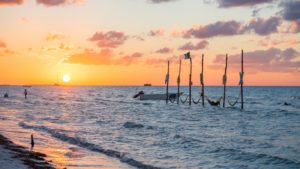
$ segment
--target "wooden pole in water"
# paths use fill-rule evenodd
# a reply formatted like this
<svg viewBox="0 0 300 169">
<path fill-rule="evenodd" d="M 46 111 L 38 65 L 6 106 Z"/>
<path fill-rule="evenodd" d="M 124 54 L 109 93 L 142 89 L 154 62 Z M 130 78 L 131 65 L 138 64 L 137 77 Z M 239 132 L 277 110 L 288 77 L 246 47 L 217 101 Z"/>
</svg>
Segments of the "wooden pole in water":
<svg viewBox="0 0 300 169">
<path fill-rule="evenodd" d="M 243 96 L 243 79 L 240 80 L 242 80 L 240 86 L 241 84 L 241 109 L 243 109 L 244 108 L 243 103 L 244 105 Z M 244 72 L 243 65 L 243 51 L 242 49 L 241 56 L 241 71 L 242 75 L 239 76 L 243 76 Z"/>
<path fill-rule="evenodd" d="M 226 89 L 227 75 L 227 64 L 228 56 L 226 53 L 225 71 L 223 78 L 224 89 L 223 100 L 223 107 L 225 107 Z"/>
<path fill-rule="evenodd" d="M 166 105 L 168 102 L 169 98 L 169 94 L 168 89 L 169 91 L 169 62 L 168 60 L 168 65 L 166 79 L 166 86 L 167 84 L 166 89 Z"/>
<path fill-rule="evenodd" d="M 204 107 L 204 54 L 202 54 L 202 69 L 200 77 L 200 81 L 202 86 L 201 97 L 202 95 L 202 104 Z"/>
<path fill-rule="evenodd" d="M 189 105 L 191 105 L 192 97 L 191 93 L 192 79 L 192 59 L 190 56 L 190 69 L 189 84 Z"/>
<path fill-rule="evenodd" d="M 177 104 L 179 104 L 180 88 L 180 83 L 181 69 L 181 59 L 180 61 L 179 68 L 179 72 L 177 80 L 178 89 L 177 87 L 178 90 L 177 91 Z"/>
</svg>

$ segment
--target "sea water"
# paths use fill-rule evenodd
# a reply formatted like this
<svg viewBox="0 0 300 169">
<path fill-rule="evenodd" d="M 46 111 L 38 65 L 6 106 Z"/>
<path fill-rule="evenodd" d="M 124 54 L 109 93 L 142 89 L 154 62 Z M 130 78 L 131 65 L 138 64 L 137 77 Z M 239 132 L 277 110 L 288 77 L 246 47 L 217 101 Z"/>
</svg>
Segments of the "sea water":
<svg viewBox="0 0 300 169">
<path fill-rule="evenodd" d="M 70 160 L 64 163 L 67 168 L 91 168 L 96 161 L 93 155 L 98 154 L 120 162 L 119 168 L 181 168 L 185 169 L 194 168 L 290 168 L 300 169 L 300 87 L 244 87 L 244 110 L 240 109 L 241 105 L 239 101 L 233 108 L 226 102 L 226 108 L 210 106 L 205 100 L 205 108 L 200 104 L 180 104 L 161 101 L 141 101 L 131 97 L 142 90 L 146 93 L 165 93 L 165 87 L 143 87 L 139 86 L 123 87 L 102 87 L 35 86 L 27 88 L 29 95 L 25 101 L 23 93 L 25 87 L 17 86 L 0 86 L 0 112 L 1 132 L 34 131 L 39 146 L 50 145 L 46 142 L 58 142 L 72 148 L 77 147 L 77 151 L 86 151 L 79 158 L 75 155 L 70 155 L 66 152 L 60 155 Z M 208 98 L 216 100 L 223 95 L 223 87 L 205 87 L 205 94 Z M 227 87 L 228 98 L 233 102 L 239 95 L 240 87 Z M 198 102 L 200 88 L 195 86 L 192 90 L 193 99 Z M 180 88 L 186 94 L 182 97 L 184 101 L 188 91 L 188 87 Z M 28 139 L 22 138 L 18 140 L 27 145 Z M 14 139 L 25 136 L 21 134 L 13 134 Z M 170 87 L 170 92 L 177 92 L 177 87 Z M 9 94 L 9 98 L 3 98 L 5 91 Z M 71 165 L 73 157 L 76 161 L 76 165 Z M 88 165 L 80 160 L 90 161 Z"/>
</svg>

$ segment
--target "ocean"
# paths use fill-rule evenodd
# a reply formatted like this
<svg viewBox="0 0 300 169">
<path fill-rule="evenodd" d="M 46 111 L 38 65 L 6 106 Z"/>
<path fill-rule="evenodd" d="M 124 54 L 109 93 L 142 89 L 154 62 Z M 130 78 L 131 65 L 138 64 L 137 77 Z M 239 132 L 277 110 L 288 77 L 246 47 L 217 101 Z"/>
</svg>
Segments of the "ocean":
<svg viewBox="0 0 300 169">
<path fill-rule="evenodd" d="M 28 89 L 28 99 L 24 99 L 24 86 L 0 86 L 0 131 L 17 143 L 29 146 L 31 133 L 33 133 L 36 142 L 35 149 L 46 151 L 52 161 L 57 167 L 78 168 L 173 168 L 187 169 L 206 168 L 210 169 L 225 168 L 241 168 L 300 169 L 300 87 L 244 87 L 244 110 L 240 110 L 240 102 L 233 108 L 226 102 L 226 108 L 210 106 L 206 100 L 204 108 L 201 104 L 187 104 L 165 103 L 165 101 L 142 101 L 131 98 L 132 96 L 142 90 L 146 93 L 165 93 L 165 87 L 155 87 L 133 86 L 129 87 L 103 86 L 68 87 L 64 86 L 33 86 Z M 206 87 L 205 93 L 208 97 L 216 100 L 223 95 L 223 87 Z M 227 87 L 227 94 L 233 101 L 239 94 L 239 87 Z M 192 87 L 193 98 L 198 101 L 200 87 Z M 170 87 L 170 92 L 176 92 L 178 87 Z M 188 90 L 187 86 L 180 89 L 186 94 Z M 9 95 L 8 99 L 3 97 L 6 91 Z M 111 160 L 114 165 L 104 163 Z"/>
</svg>

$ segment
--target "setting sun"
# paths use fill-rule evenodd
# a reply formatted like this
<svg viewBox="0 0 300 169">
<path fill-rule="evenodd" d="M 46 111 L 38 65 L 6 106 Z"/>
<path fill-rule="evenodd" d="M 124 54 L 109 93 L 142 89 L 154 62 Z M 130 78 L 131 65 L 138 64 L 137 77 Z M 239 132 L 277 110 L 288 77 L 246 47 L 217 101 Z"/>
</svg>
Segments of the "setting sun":
<svg viewBox="0 0 300 169">
<path fill-rule="evenodd" d="M 69 82 L 71 79 L 69 75 L 65 74 L 64 76 L 63 74 L 63 81 L 65 82 Z"/>
</svg>

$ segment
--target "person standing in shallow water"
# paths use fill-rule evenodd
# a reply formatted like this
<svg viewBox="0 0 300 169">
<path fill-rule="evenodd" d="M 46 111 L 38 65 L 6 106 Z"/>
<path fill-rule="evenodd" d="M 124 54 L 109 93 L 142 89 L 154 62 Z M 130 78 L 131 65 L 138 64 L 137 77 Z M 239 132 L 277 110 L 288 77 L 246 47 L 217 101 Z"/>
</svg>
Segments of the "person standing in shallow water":
<svg viewBox="0 0 300 169">
<path fill-rule="evenodd" d="M 27 93 L 28 95 L 27 90 L 28 89 L 24 89 L 24 94 L 26 100 L 27 98 Z"/>
</svg>

